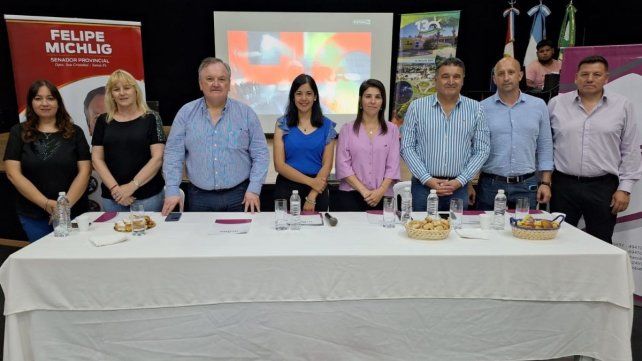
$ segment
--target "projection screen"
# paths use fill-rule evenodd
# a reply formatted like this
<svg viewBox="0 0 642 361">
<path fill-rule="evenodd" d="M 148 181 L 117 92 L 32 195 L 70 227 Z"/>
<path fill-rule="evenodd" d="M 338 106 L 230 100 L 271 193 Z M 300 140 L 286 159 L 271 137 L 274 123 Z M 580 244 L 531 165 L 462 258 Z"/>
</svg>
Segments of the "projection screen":
<svg viewBox="0 0 642 361">
<path fill-rule="evenodd" d="M 388 86 L 390 78 L 393 15 L 389 13 L 286 13 L 264 12 L 215 12 L 214 14 L 214 34 L 216 55 L 230 64 L 232 71 L 230 96 L 251 106 L 259 116 L 264 132 L 273 134 L 275 120 L 284 113 L 292 80 L 299 74 L 306 73 L 314 78 L 319 88 L 319 97 L 324 115 L 337 122 L 337 132 L 342 124 L 354 120 L 358 106 L 358 88 L 363 81 L 375 77 Z M 389 104 L 390 89 L 387 89 L 387 99 Z"/>
</svg>

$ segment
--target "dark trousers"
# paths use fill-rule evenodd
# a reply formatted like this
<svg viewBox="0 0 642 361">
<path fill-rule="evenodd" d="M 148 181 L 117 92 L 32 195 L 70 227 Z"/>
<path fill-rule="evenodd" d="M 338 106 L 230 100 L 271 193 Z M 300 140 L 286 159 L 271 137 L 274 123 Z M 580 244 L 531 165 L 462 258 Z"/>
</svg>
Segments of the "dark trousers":
<svg viewBox="0 0 642 361">
<path fill-rule="evenodd" d="M 586 227 L 585 231 L 590 234 L 609 243 L 612 243 L 612 236 L 617 216 L 611 213 L 611 200 L 619 184 L 618 176 L 613 175 L 591 178 L 584 178 L 580 179 L 555 171 L 552 180 L 552 186 L 551 211 L 565 213 L 566 217 L 565 221 L 576 227 L 580 218 L 584 216 Z"/>
<path fill-rule="evenodd" d="M 231 188 L 222 190 L 204 190 L 197 187 L 192 184 L 188 185 L 189 211 L 198 212 L 243 212 L 244 208 L 243 201 L 250 180 L 246 180 Z"/>
<path fill-rule="evenodd" d="M 292 181 L 278 174 L 275 184 L 274 199 L 286 199 L 288 202 L 288 210 L 290 209 L 289 200 L 293 190 L 297 190 L 301 199 L 301 210 L 303 209 L 303 205 L 305 201 L 305 197 L 307 197 L 312 188 L 304 184 Z M 318 195 L 315 201 L 315 211 L 327 211 L 329 204 L 329 191 L 327 186 L 322 193 Z M 316 175 L 307 175 L 310 177 L 316 177 Z"/>
<path fill-rule="evenodd" d="M 423 212 L 427 211 L 427 198 L 430 192 L 430 188 L 420 183 L 420 182 L 417 178 L 413 177 L 411 183 L 412 203 L 413 211 Z M 450 207 L 450 200 L 454 198 L 462 199 L 464 209 L 468 209 L 468 198 L 467 185 L 465 184 L 451 195 L 447 196 L 440 196 L 438 210 L 441 211 L 449 211 Z"/>
<path fill-rule="evenodd" d="M 515 208 L 516 200 L 522 197 L 529 198 L 529 207 L 534 210 L 537 205 L 537 187 L 538 180 L 537 176 L 533 176 L 519 183 L 509 183 L 491 178 L 482 174 L 479 179 L 477 197 L 477 209 L 482 210 L 494 210 L 494 200 L 498 190 L 503 188 L 507 196 L 507 202 L 508 208 Z"/>
<path fill-rule="evenodd" d="M 357 191 L 338 191 L 336 194 L 336 199 L 333 195 L 333 210 L 344 212 L 361 212 L 369 210 L 383 210 L 383 200 L 380 201 L 376 206 L 372 207 L 368 205 L 361 194 Z"/>
</svg>

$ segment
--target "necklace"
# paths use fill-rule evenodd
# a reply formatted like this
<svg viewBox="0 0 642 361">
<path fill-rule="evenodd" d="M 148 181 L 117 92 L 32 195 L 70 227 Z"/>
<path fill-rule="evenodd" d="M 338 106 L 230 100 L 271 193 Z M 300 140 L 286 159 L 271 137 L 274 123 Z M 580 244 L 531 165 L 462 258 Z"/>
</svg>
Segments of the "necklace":
<svg viewBox="0 0 642 361">
<path fill-rule="evenodd" d="M 379 128 L 379 126 L 374 127 L 369 129 L 367 127 L 366 129 L 369 135 L 373 135 L 375 131 L 377 131 Z"/>
<path fill-rule="evenodd" d="M 309 133 L 307 132 L 309 131 L 311 131 L 315 128 L 312 128 L 308 129 L 308 128 L 303 126 L 299 126 L 299 129 L 305 134 Z"/>
</svg>

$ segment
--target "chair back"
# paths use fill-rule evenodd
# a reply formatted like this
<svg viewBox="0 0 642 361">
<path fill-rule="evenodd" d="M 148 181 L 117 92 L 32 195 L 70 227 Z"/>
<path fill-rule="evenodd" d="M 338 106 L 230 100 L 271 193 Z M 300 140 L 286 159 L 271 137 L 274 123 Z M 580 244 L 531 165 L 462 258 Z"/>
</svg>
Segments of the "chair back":
<svg viewBox="0 0 642 361">
<path fill-rule="evenodd" d="M 411 185 L 411 181 L 404 181 L 394 184 L 393 189 L 393 196 L 396 203 L 396 206 L 397 210 L 400 210 L 401 204 L 401 199 L 399 198 L 403 191 L 405 187 L 410 187 Z"/>
<path fill-rule="evenodd" d="M 184 212 L 185 194 L 183 190 L 179 188 L 180 195 L 179 210 L 182 214 Z"/>
</svg>

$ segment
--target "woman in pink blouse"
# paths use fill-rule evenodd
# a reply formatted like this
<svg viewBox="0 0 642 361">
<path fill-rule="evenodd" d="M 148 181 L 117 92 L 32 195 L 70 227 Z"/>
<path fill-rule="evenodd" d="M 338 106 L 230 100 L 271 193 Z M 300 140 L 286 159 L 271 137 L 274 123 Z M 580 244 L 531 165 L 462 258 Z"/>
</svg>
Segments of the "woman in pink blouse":
<svg viewBox="0 0 642 361">
<path fill-rule="evenodd" d="M 399 131 L 396 125 L 385 120 L 386 96 L 384 84 L 375 79 L 369 79 L 362 83 L 359 90 L 359 107 L 356 120 L 344 125 L 339 134 L 338 144 L 336 154 L 336 178 L 340 180 L 339 193 L 336 200 L 333 200 L 333 208 L 339 211 L 362 211 L 382 208 L 381 200 L 384 195 L 393 196 L 392 186 L 400 177 L 400 150 Z"/>
</svg>

